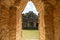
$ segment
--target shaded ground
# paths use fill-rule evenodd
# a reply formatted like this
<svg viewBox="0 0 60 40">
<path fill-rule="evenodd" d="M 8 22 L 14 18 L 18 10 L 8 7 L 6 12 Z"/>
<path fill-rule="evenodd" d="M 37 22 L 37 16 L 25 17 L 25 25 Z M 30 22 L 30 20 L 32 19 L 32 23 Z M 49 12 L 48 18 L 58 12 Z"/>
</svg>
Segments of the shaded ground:
<svg viewBox="0 0 60 40">
<path fill-rule="evenodd" d="M 39 34 L 38 30 L 22 30 L 22 40 L 39 40 Z"/>
</svg>

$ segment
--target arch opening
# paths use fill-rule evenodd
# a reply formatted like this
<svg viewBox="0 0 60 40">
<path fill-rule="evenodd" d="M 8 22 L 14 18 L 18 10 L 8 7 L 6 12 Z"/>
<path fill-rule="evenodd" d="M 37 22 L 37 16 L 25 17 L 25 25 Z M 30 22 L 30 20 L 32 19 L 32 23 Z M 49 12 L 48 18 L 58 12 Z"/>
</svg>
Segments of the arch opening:
<svg viewBox="0 0 60 40">
<path fill-rule="evenodd" d="M 22 40 L 39 40 L 39 32 L 38 29 L 39 31 L 38 26 L 38 12 L 35 7 L 32 1 L 28 1 L 28 2 L 22 13 Z M 31 35 L 32 35 L 32 36 L 31 37 Z"/>
</svg>

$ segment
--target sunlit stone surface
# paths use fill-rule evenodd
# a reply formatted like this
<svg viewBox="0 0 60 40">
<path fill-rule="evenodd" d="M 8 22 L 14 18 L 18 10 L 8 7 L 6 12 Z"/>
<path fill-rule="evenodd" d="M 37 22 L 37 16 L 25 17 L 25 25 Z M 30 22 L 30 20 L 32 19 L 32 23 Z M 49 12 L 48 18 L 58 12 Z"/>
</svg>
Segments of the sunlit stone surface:
<svg viewBox="0 0 60 40">
<path fill-rule="evenodd" d="M 21 13 L 23 10 L 26 4 L 29 0 L 0 0 L 0 40 L 21 40 L 21 35 L 22 29 L 21 31 L 22 24 L 21 26 L 22 21 L 21 17 Z M 40 38 L 38 39 L 43 40 L 60 40 L 60 0 L 32 0 L 36 7 L 38 12 L 39 12 L 39 33 L 40 35 L 39 34 Z"/>
</svg>

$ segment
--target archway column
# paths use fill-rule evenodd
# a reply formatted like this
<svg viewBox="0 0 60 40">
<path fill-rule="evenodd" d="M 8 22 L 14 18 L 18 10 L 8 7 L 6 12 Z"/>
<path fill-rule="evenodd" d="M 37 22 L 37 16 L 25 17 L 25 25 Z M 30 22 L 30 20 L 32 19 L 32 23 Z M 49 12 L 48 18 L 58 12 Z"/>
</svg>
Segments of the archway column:
<svg viewBox="0 0 60 40">
<path fill-rule="evenodd" d="M 54 40 L 54 31 L 53 18 L 53 14 L 54 6 L 47 1 L 44 1 L 44 20 L 45 28 L 44 26 L 45 32 L 45 40 Z"/>
<path fill-rule="evenodd" d="M 34 3 L 39 13 L 39 30 L 40 36 L 40 40 L 54 40 L 54 32 L 53 19 L 53 14 L 54 6 L 47 1 L 41 1 L 43 0 L 38 1 L 40 0 L 35 1 L 33 0 Z"/>
<path fill-rule="evenodd" d="M 17 8 L 13 6 L 11 6 L 9 12 L 9 40 L 16 40 L 16 33 L 17 21 L 18 23 L 17 18 L 18 18 L 16 14 Z"/>
<path fill-rule="evenodd" d="M 11 6 L 9 12 L 9 33 L 10 31 L 9 36 L 10 34 L 9 39 L 12 40 L 22 40 L 22 10 L 18 9 L 19 8 L 16 8 L 20 6 L 15 7 L 17 6 Z"/>
</svg>

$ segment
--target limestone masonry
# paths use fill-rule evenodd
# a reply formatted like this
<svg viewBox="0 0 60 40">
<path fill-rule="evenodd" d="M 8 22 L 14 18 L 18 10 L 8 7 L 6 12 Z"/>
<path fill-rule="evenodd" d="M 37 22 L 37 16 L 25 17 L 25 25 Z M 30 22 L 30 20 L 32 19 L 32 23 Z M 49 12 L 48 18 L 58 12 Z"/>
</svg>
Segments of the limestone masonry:
<svg viewBox="0 0 60 40">
<path fill-rule="evenodd" d="M 22 26 L 22 16 L 21 18 L 22 15 L 21 14 L 26 5 L 29 0 L 0 0 L 0 40 L 23 40 L 21 38 L 21 34 L 22 30 L 21 32 Z M 36 8 L 39 13 L 39 28 L 40 40 L 60 40 L 60 0 L 32 0 L 32 1 L 36 7 Z"/>
</svg>

